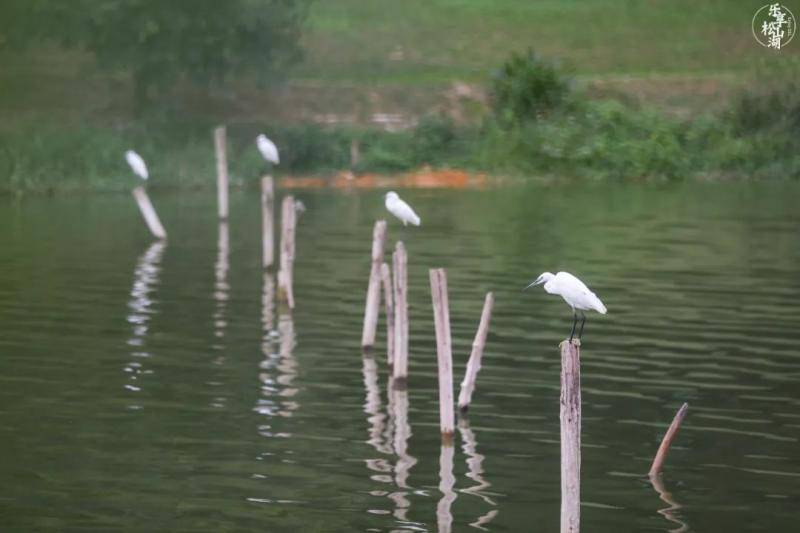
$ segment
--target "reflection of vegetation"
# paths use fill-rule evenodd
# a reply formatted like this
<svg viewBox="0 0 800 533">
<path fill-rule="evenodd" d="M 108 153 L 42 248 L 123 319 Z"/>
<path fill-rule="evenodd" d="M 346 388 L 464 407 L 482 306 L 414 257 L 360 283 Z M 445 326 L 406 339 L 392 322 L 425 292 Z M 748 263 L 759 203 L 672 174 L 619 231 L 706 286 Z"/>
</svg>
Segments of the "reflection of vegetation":
<svg viewBox="0 0 800 533">
<path fill-rule="evenodd" d="M 7 39 L 7 45 L 22 47 L 42 41 L 53 41 L 65 47 L 84 49 L 94 54 L 99 65 L 107 70 L 131 72 L 133 78 L 137 102 L 142 105 L 150 99 L 152 91 L 165 89 L 182 78 L 201 84 L 219 81 L 231 74 L 251 73 L 260 79 L 266 79 L 299 57 L 299 32 L 307 0 L 273 0 L 258 2 L 243 0 L 228 0 L 221 2 L 214 0 L 173 1 L 157 0 L 120 0 L 100 2 L 93 0 L 5 0 L 0 6 L 0 44 Z"/>
</svg>

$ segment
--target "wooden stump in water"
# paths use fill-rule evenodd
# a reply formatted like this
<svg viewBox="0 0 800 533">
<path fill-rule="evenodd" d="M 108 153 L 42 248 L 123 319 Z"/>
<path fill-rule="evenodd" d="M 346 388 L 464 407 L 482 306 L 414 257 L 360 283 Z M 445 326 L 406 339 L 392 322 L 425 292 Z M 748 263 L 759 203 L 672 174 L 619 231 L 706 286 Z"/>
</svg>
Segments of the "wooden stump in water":
<svg viewBox="0 0 800 533">
<path fill-rule="evenodd" d="M 228 218 L 229 213 L 228 200 L 228 173 L 226 151 L 226 129 L 223 125 L 214 129 L 214 139 L 216 160 L 217 176 L 218 208 L 218 214 L 219 218 L 224 220 Z"/>
<path fill-rule="evenodd" d="M 560 529 L 561 533 L 577 533 L 580 529 L 580 474 L 581 452 L 581 399 L 580 376 L 580 340 L 566 340 L 561 343 L 561 382 L 560 405 L 561 455 L 561 510 Z"/>
<path fill-rule="evenodd" d="M 261 180 L 261 196 L 262 218 L 262 264 L 264 268 L 268 268 L 274 264 L 274 191 L 273 178 L 270 176 L 264 176 Z"/>
<path fill-rule="evenodd" d="M 293 266 L 295 255 L 295 228 L 296 214 L 294 206 L 294 199 L 292 195 L 284 197 L 282 202 L 281 215 L 282 226 L 281 229 L 281 245 L 280 268 L 278 275 L 279 292 L 281 297 L 285 299 L 290 309 L 294 309 L 293 280 Z"/>
<path fill-rule="evenodd" d="M 377 220 L 373 229 L 373 236 L 371 254 L 371 266 L 366 299 L 364 321 L 362 335 L 362 348 L 365 352 L 370 350 L 374 344 L 375 340 L 379 310 L 381 279 L 381 266 L 383 258 L 386 229 L 386 222 L 383 220 Z"/>
<path fill-rule="evenodd" d="M 386 326 L 387 360 L 388 368 L 392 369 L 394 361 L 394 315 L 393 294 L 391 269 L 387 263 L 383 263 L 380 270 L 384 301 Z"/>
<path fill-rule="evenodd" d="M 408 337 L 409 331 L 407 293 L 407 256 L 405 248 L 402 242 L 397 242 L 393 258 L 394 319 L 394 348 L 393 387 L 399 390 L 405 390 L 407 386 L 408 364 Z"/>
<path fill-rule="evenodd" d="M 672 442 L 679 429 L 688 409 L 688 403 L 684 403 L 677 412 L 674 418 L 662 440 L 650 469 L 649 474 L 651 477 L 656 475 L 660 472 L 662 468 Z"/>
<path fill-rule="evenodd" d="M 472 346 L 472 350 L 461 386 L 458 403 L 460 411 L 464 413 L 468 410 L 474 389 L 478 371 L 480 370 L 482 357 L 488 333 L 494 300 L 493 293 L 489 292 L 486 295 L 483 309 L 478 329 Z"/>
<path fill-rule="evenodd" d="M 164 239 L 168 236 L 143 186 L 139 186 L 133 189 L 132 193 L 136 201 L 142 215 L 149 229 L 154 236 L 159 239 Z"/>
<path fill-rule="evenodd" d="M 429 273 L 436 334 L 439 384 L 440 426 L 443 443 L 452 444 L 453 436 L 455 430 L 452 371 L 452 347 L 449 312 L 449 305 L 446 273 L 445 269 L 431 269 Z"/>
</svg>

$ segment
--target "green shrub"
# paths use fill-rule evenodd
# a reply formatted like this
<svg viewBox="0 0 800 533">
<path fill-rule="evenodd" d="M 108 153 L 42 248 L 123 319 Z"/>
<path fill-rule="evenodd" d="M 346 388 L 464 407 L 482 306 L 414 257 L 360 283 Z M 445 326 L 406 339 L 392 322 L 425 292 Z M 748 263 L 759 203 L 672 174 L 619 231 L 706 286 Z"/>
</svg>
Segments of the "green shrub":
<svg viewBox="0 0 800 533">
<path fill-rule="evenodd" d="M 493 76 L 490 85 L 490 101 L 495 118 L 506 124 L 537 120 L 563 105 L 569 95 L 571 83 L 562 73 L 555 63 L 544 59 L 530 50 L 526 54 L 514 53 Z"/>
</svg>

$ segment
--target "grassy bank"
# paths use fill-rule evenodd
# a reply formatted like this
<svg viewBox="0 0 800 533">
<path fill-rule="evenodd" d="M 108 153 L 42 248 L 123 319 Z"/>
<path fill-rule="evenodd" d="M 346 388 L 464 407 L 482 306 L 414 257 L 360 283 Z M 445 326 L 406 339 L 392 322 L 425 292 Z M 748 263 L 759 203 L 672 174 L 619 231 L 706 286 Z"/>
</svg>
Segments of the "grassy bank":
<svg viewBox="0 0 800 533">
<path fill-rule="evenodd" d="M 570 94 L 566 102 L 532 120 L 505 120 L 493 114 L 474 126 L 457 126 L 448 118 L 435 115 L 422 119 L 414 129 L 393 133 L 375 129 L 324 127 L 312 124 L 265 127 L 282 151 L 278 174 L 331 174 L 350 167 L 350 147 L 352 139 L 359 142 L 361 157 L 355 172 L 400 172 L 424 166 L 462 168 L 519 177 L 555 176 L 582 179 L 673 180 L 703 178 L 724 179 L 800 179 L 800 85 L 787 85 L 742 93 L 725 110 L 682 119 L 658 110 L 607 99 L 590 99 L 581 94 Z M 123 151 L 134 146 L 150 163 L 153 188 L 198 188 L 214 186 L 214 165 L 210 123 L 181 124 L 152 119 L 118 128 L 85 125 L 67 128 L 33 122 L 0 134 L 0 192 L 9 193 L 81 190 L 128 190 L 134 181 L 123 159 Z M 266 170 L 252 142 L 259 130 L 257 125 L 230 124 L 228 129 L 229 159 L 233 185 L 246 186 Z"/>
</svg>

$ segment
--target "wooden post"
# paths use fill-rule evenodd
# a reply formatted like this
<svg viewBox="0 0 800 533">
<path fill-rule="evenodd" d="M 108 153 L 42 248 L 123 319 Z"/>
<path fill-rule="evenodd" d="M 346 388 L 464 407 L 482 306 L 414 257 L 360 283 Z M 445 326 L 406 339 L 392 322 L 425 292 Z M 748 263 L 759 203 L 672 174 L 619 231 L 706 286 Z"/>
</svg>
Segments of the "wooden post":
<svg viewBox="0 0 800 533">
<path fill-rule="evenodd" d="M 371 257 L 371 268 L 366 299 L 364 321 L 362 335 L 362 347 L 365 352 L 369 351 L 374 346 L 379 311 L 381 279 L 381 275 L 380 271 L 383 258 L 386 229 L 386 222 L 383 220 L 379 220 L 374 224 Z"/>
<path fill-rule="evenodd" d="M 262 218 L 262 264 L 265 269 L 273 265 L 274 261 L 274 191 L 273 180 L 271 176 L 264 176 L 261 180 L 261 196 Z"/>
<path fill-rule="evenodd" d="M 660 472 L 669 450 L 672 441 L 677 433 L 689 407 L 685 402 L 677 412 L 674 418 L 662 440 L 652 464 L 649 473 L 650 476 L 654 476 Z"/>
<path fill-rule="evenodd" d="M 228 218 L 229 211 L 228 206 L 228 173 L 226 153 L 226 129 L 223 125 L 214 129 L 214 139 L 217 169 L 218 214 L 219 218 L 224 220 Z"/>
<path fill-rule="evenodd" d="M 394 359 L 394 313 L 393 299 L 392 278 L 391 269 L 387 263 L 382 263 L 380 272 L 382 284 L 385 308 L 385 313 L 387 336 L 387 364 L 390 369 L 393 367 Z"/>
<path fill-rule="evenodd" d="M 159 239 L 166 239 L 167 235 L 165 230 L 161 223 L 153 206 L 143 186 L 139 186 L 133 189 L 132 193 L 137 203 L 141 213 L 149 229 L 154 236 Z"/>
<path fill-rule="evenodd" d="M 281 219 L 282 223 L 281 232 L 281 244 L 280 269 L 278 275 L 279 291 L 288 304 L 290 309 L 294 309 L 293 280 L 293 266 L 295 255 L 295 226 L 296 216 L 294 206 L 294 197 L 290 195 L 283 198 L 281 212 Z"/>
<path fill-rule="evenodd" d="M 431 269 L 429 273 L 436 334 L 438 363 L 440 416 L 440 426 L 443 442 L 448 444 L 452 443 L 455 426 L 454 421 L 453 389 L 452 372 L 452 350 L 446 270 L 442 269 Z"/>
<path fill-rule="evenodd" d="M 580 486 L 581 438 L 581 400 L 580 377 L 580 344 L 578 340 L 570 341 L 566 340 L 561 343 L 561 383 L 560 406 L 561 450 L 561 510 L 560 529 L 561 533 L 578 533 L 580 529 Z"/>
<path fill-rule="evenodd" d="M 402 390 L 407 389 L 409 331 L 407 293 L 407 256 L 405 248 L 402 242 L 398 242 L 393 253 L 393 278 L 394 300 L 394 349 L 393 385 L 395 389 Z"/>
<path fill-rule="evenodd" d="M 489 292 L 486 295 L 482 313 L 478 329 L 472 345 L 472 351 L 470 356 L 462 383 L 458 402 L 459 408 L 462 413 L 466 413 L 471 402 L 472 394 L 474 390 L 477 374 L 481 367 L 481 360 L 487 337 L 494 301 L 493 293 Z"/>
</svg>

